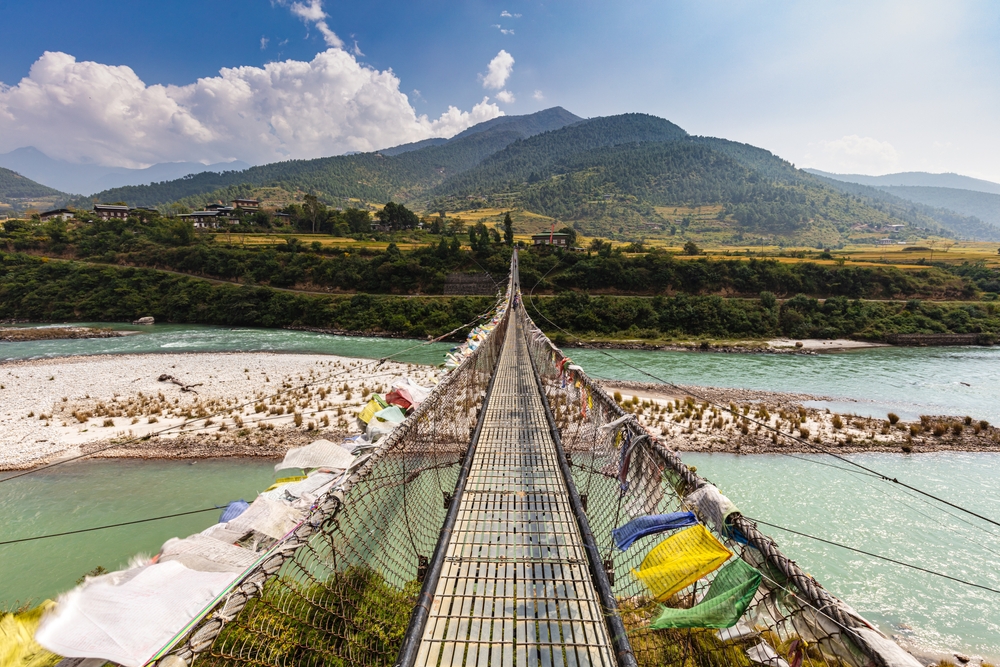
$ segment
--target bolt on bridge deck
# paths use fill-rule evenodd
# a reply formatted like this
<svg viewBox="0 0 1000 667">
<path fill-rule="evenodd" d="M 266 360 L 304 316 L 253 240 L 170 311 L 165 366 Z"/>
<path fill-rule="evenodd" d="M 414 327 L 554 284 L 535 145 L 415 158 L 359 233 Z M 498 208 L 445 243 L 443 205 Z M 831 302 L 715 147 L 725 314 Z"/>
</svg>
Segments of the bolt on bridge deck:
<svg viewBox="0 0 1000 667">
<path fill-rule="evenodd" d="M 590 574 L 583 542 L 570 504 L 568 489 L 558 464 L 556 445 L 551 435 L 519 320 L 511 318 L 471 465 L 470 474 L 460 499 L 457 517 L 415 664 L 430 667 L 486 666 L 573 667 L 614 665 L 613 651 L 595 587 Z"/>
</svg>

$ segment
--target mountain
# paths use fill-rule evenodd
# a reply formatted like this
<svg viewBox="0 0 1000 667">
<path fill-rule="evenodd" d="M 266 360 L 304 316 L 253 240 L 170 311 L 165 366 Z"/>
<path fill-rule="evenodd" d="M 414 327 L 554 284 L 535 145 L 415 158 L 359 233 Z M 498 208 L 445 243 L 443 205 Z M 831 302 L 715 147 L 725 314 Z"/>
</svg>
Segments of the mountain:
<svg viewBox="0 0 1000 667">
<path fill-rule="evenodd" d="M 516 132 L 525 138 L 556 129 L 584 120 L 560 107 L 555 107 L 529 115 L 513 116 L 501 116 L 478 124 L 461 132 L 450 139 L 440 138 L 433 138 L 401 145 L 376 151 L 385 156 L 394 156 L 432 146 L 436 146 L 460 140 L 471 135 L 481 133 L 502 126 L 503 130 Z"/>
<path fill-rule="evenodd" d="M 208 165 L 192 162 L 159 163 L 143 169 L 136 169 L 72 163 L 52 158 L 33 147 L 25 147 L 0 155 L 0 166 L 16 171 L 36 181 L 41 182 L 65 192 L 90 193 L 127 185 L 138 185 L 181 178 L 195 173 L 245 169 L 251 165 L 241 161 Z"/>
<path fill-rule="evenodd" d="M 906 172 L 876 176 L 853 174 L 835 174 L 812 169 L 803 170 L 826 178 L 878 187 L 890 186 L 929 187 L 963 189 L 1000 195 L 1000 184 L 953 173 L 936 174 L 925 172 Z"/>
<path fill-rule="evenodd" d="M 192 208 L 213 201 L 243 196 L 262 196 L 276 202 L 298 193 L 313 193 L 329 204 L 402 202 L 419 211 L 454 211 L 488 209 L 482 220 L 505 210 L 517 210 L 524 227 L 569 224 L 585 234 L 627 240 L 670 236 L 675 243 L 688 240 L 745 245 L 766 236 L 777 243 L 825 247 L 847 243 L 870 243 L 890 235 L 893 240 L 914 240 L 933 234 L 993 240 L 1000 231 L 978 219 L 949 210 L 908 201 L 877 188 L 829 179 L 802 171 L 764 149 L 719 138 L 693 136 L 665 119 L 637 113 L 582 120 L 559 107 L 526 116 L 501 117 L 478 125 L 449 140 L 429 140 L 369 153 L 261 165 L 240 172 L 204 173 L 150 185 L 115 188 L 94 195 L 100 201 L 125 201 L 132 205 L 161 206 L 176 202 Z"/>
<path fill-rule="evenodd" d="M 964 189 L 937 187 L 897 186 L 881 186 L 879 189 L 904 199 L 933 207 L 951 210 L 964 215 L 975 217 L 1000 229 L 1000 195 Z"/>
<path fill-rule="evenodd" d="M 19 212 L 31 207 L 46 208 L 52 207 L 56 202 L 61 202 L 67 199 L 68 195 L 29 179 L 11 170 L 0 167 L 0 212 Z"/>
<path fill-rule="evenodd" d="M 380 153 L 385 156 L 395 156 L 403 153 L 410 152 L 433 146 L 438 146 L 447 143 L 449 139 L 441 138 L 430 138 L 423 140 L 400 145 L 378 151 Z M 359 152 L 346 155 L 357 154 L 362 154 Z"/>
<path fill-rule="evenodd" d="M 831 179 L 816 175 L 814 176 L 839 191 L 852 196 L 865 198 L 873 202 L 877 202 L 894 210 L 899 217 L 920 216 L 932 218 L 943 227 L 961 238 L 977 240 L 1000 241 L 1000 228 L 986 223 L 978 217 L 967 215 L 950 208 L 935 207 L 913 199 L 900 197 L 893 192 L 896 188 L 870 186 Z M 953 192 L 972 194 L 985 194 L 959 190 Z M 930 190 L 933 188 L 912 188 L 916 190 Z"/>
<path fill-rule="evenodd" d="M 530 181 L 532 174 L 550 174 L 557 170 L 565 171 L 567 167 L 562 163 L 573 156 L 592 150 L 626 144 L 641 144 L 647 142 L 671 142 L 688 136 L 685 131 L 669 121 L 643 114 L 626 114 L 581 122 L 514 142 L 467 171 L 450 179 L 437 188 L 438 193 L 457 195 L 471 195 L 484 191 L 502 191 L 517 187 L 521 182 Z"/>
<path fill-rule="evenodd" d="M 858 184 L 877 188 L 901 199 L 933 208 L 951 211 L 963 217 L 973 217 L 991 225 L 1000 227 L 1000 184 L 952 173 L 934 174 L 923 172 L 908 172 L 878 176 L 870 176 L 854 174 L 832 174 L 813 169 L 804 169 L 810 173 L 831 180 Z"/>
<path fill-rule="evenodd" d="M 582 120 L 559 107 L 524 116 L 505 116 L 481 123 L 442 143 L 433 139 L 375 152 L 306 160 L 293 160 L 254 167 L 241 172 L 203 173 L 176 180 L 144 186 L 114 188 L 96 193 L 93 198 L 99 201 L 126 201 L 132 205 L 161 206 L 178 200 L 193 207 L 214 200 L 246 194 L 248 187 L 275 185 L 321 194 L 330 200 L 355 198 L 367 201 L 408 200 L 420 195 L 450 176 L 473 167 L 487 157 L 515 141 Z"/>
<path fill-rule="evenodd" d="M 517 132 L 526 138 L 557 129 L 584 120 L 561 107 L 553 107 L 531 114 L 516 116 L 501 116 L 478 124 L 461 132 L 453 137 L 451 141 L 459 140 L 471 135 L 500 127 Z"/>
</svg>

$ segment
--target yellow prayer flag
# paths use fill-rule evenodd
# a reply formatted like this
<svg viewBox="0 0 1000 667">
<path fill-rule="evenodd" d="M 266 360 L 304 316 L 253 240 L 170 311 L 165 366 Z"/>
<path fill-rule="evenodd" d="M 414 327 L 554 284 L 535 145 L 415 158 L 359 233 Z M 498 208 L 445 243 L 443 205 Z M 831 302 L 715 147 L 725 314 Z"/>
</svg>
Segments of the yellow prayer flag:
<svg viewBox="0 0 1000 667">
<path fill-rule="evenodd" d="M 638 578 L 650 589 L 657 600 L 662 602 L 681 590 L 720 567 L 733 554 L 715 538 L 701 523 L 678 532 L 664 540 L 650 551 L 641 564 L 639 570 L 633 570 L 633 574 Z"/>
</svg>

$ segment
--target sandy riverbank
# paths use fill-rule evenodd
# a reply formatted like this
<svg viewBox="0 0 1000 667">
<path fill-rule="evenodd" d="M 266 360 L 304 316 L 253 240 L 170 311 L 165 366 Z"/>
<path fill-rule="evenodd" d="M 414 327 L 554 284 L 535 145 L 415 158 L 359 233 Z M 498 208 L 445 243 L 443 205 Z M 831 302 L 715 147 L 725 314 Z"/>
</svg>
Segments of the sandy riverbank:
<svg viewBox="0 0 1000 667">
<path fill-rule="evenodd" d="M 323 355 L 280 354 L 254 352 L 88 356 L 0 363 L 0 469 L 25 468 L 102 448 L 116 441 L 153 437 L 102 452 L 101 456 L 157 458 L 240 456 L 281 456 L 287 449 L 320 437 L 336 439 L 357 430 L 353 416 L 369 392 L 387 392 L 394 381 L 407 377 L 424 386 L 435 384 L 444 372 L 428 366 L 387 362 L 376 369 L 376 361 Z M 188 392 L 174 382 L 158 380 L 168 374 L 193 390 Z"/>
<path fill-rule="evenodd" d="M 677 451 L 752 453 L 816 453 L 821 448 L 840 452 L 872 452 L 915 453 L 937 451 L 1000 451 L 1000 429 L 985 422 L 964 416 L 927 416 L 912 422 L 862 417 L 803 406 L 803 401 L 830 400 L 822 396 L 743 389 L 680 386 L 679 390 L 652 383 L 603 381 L 602 385 L 609 394 L 620 394 L 624 407 L 635 412 L 643 423 Z M 711 403 L 733 408 L 751 419 L 734 418 L 729 411 L 714 408 Z M 754 422 L 765 423 L 784 434 L 778 435 Z M 810 446 L 783 435 L 790 434 L 808 441 Z"/>
<path fill-rule="evenodd" d="M 444 372 L 427 366 L 387 362 L 376 370 L 376 362 L 335 356 L 252 352 L 90 356 L 0 363 L 0 469 L 19 469 L 101 449 L 100 456 L 138 458 L 200 458 L 226 456 L 282 456 L 286 450 L 320 437 L 336 440 L 358 431 L 353 417 L 369 391 L 386 392 L 394 381 L 406 377 L 426 386 L 436 383 Z M 922 421 L 897 423 L 803 407 L 804 402 L 828 397 L 743 389 L 684 387 L 677 390 L 650 383 L 604 381 L 610 394 L 620 393 L 624 404 L 675 450 L 752 453 L 817 451 L 813 448 L 703 404 L 703 400 L 739 408 L 740 412 L 780 430 L 841 452 L 917 452 L 946 450 L 1000 451 L 1000 429 L 963 416 L 931 417 Z M 168 375 L 182 384 L 159 380 Z M 132 441 L 107 450 L 109 444 Z"/>
</svg>

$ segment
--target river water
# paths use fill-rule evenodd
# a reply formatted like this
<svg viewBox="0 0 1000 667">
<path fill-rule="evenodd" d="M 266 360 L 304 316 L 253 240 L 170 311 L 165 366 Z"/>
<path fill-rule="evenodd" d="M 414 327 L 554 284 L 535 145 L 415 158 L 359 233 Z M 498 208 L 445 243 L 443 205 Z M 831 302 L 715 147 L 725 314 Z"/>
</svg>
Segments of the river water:
<svg viewBox="0 0 1000 667">
<path fill-rule="evenodd" d="M 441 364 L 446 351 L 453 346 L 447 343 L 428 343 L 418 340 L 371 337 L 340 336 L 280 329 L 242 328 L 196 325 L 166 325 L 145 326 L 111 323 L 80 323 L 73 326 L 92 326 L 139 332 L 133 335 L 111 338 L 43 340 L 0 344 L 0 362 L 25 359 L 48 358 L 77 355 L 258 351 L 309 354 L 328 354 L 351 357 L 379 358 L 394 354 L 393 360 L 409 363 Z"/>
<path fill-rule="evenodd" d="M 842 469 L 845 464 L 815 456 L 688 454 L 682 458 L 720 486 L 748 516 L 995 588 L 1000 588 L 1000 529 L 962 515 L 951 516 L 892 485 Z M 832 397 L 837 409 L 880 416 L 891 410 L 907 418 L 922 414 L 953 414 L 1000 421 L 1000 348 L 877 348 L 843 353 L 806 356 L 628 351 L 573 350 L 572 358 L 597 378 L 651 381 L 648 376 L 618 363 L 620 359 L 661 378 L 684 384 L 801 392 Z M 246 460 L 182 461 L 93 461 L 69 464 L 0 485 L 0 506 L 4 510 L 0 541 L 211 507 L 240 497 L 250 499 L 273 481 L 273 463 Z M 977 589 L 766 527 L 788 555 L 882 629 L 930 646 L 1000 657 L 1000 595 Z M 95 567 L 119 568 L 136 552 L 154 553 L 167 538 L 195 533 L 218 519 L 215 511 L 190 516 L 71 536 L 0 546 L 0 608 L 28 598 L 40 601 L 72 586 L 78 577 Z M 291 331 L 160 324 L 150 328 L 117 326 L 147 332 L 123 338 L 0 344 L 0 360 L 92 354 L 235 351 L 279 351 L 377 358 L 409 349 L 420 341 L 333 336 Z M 940 453 L 907 456 L 886 454 L 854 455 L 852 459 L 993 518 L 1000 514 L 1000 454 Z M 448 343 L 418 346 L 395 359 L 419 363 L 440 363 Z"/>
</svg>

